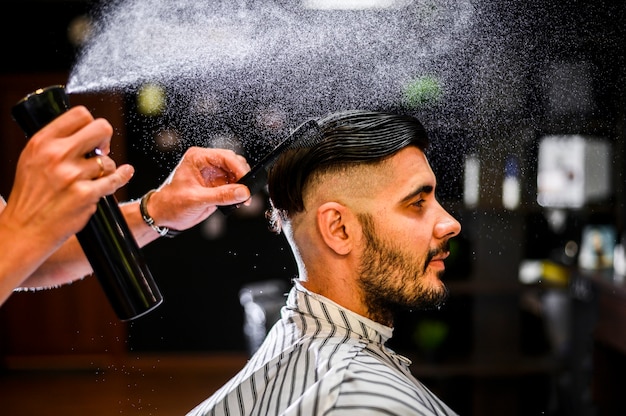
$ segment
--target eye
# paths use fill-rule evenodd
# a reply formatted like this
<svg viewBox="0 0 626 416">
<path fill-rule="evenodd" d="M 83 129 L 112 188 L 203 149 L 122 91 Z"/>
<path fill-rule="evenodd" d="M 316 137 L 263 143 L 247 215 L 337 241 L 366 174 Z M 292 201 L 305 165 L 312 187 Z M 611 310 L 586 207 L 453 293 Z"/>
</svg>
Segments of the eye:
<svg viewBox="0 0 626 416">
<path fill-rule="evenodd" d="M 419 199 L 412 203 L 412 205 L 417 207 L 421 209 L 426 202 L 426 200 L 424 198 L 419 198 Z"/>
</svg>

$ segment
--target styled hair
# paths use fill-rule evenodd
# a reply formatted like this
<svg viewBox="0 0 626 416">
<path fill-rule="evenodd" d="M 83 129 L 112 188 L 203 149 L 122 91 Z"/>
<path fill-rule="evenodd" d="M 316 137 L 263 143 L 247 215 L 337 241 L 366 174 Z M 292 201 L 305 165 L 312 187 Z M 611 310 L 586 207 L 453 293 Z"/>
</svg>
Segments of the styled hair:
<svg viewBox="0 0 626 416">
<path fill-rule="evenodd" d="M 292 215 L 304 210 L 303 192 L 311 175 L 337 169 L 344 169 L 354 164 L 374 164 L 379 163 L 406 147 L 412 145 L 424 151 L 428 148 L 429 140 L 423 125 L 413 116 L 360 110 L 351 110 L 334 113 L 317 120 L 320 137 L 311 145 L 285 151 L 277 160 L 268 174 L 268 189 L 272 208 L 268 216 L 275 231 L 280 231 L 279 219 L 285 220 Z"/>
</svg>

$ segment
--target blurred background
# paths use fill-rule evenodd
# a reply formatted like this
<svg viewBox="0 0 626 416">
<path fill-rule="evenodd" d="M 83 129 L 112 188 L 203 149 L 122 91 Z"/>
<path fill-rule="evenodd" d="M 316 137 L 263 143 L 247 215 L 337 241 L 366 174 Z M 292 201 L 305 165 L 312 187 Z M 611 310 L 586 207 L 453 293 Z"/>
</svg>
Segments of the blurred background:
<svg viewBox="0 0 626 416">
<path fill-rule="evenodd" d="M 416 77 L 405 86 L 404 101 L 385 102 L 384 109 L 415 112 L 425 123 L 434 144 L 428 156 L 438 177 L 439 199 L 460 221 L 464 231 L 454 242 L 445 277 L 452 296 L 441 311 L 403 313 L 398 319 L 392 347 L 413 360 L 413 373 L 462 415 L 622 415 L 626 408 L 620 399 L 620 377 L 626 369 L 626 291 L 623 243 L 626 212 L 624 185 L 625 104 L 626 82 L 624 2 L 581 0 L 564 6 L 559 2 L 481 2 L 474 15 L 489 15 L 488 25 L 472 28 L 473 41 L 453 56 L 455 92 L 465 98 L 447 106 L 437 101 L 449 74 Z M 159 239 L 142 250 L 166 300 L 154 312 L 128 323 L 117 320 L 94 277 L 51 291 L 15 293 L 0 309 L 0 404 L 10 415 L 35 414 L 42 408 L 61 414 L 173 414 L 188 411 L 239 369 L 274 320 L 296 269 L 284 237 L 270 233 L 264 215 L 268 196 L 262 191 L 251 204 L 226 217 L 218 213 L 174 239 Z M 120 201 L 137 198 L 163 182 L 189 145 L 230 147 L 254 161 L 262 156 L 274 140 L 312 111 L 309 107 L 294 115 L 278 105 L 267 106 L 267 92 L 261 93 L 256 107 L 233 115 L 221 110 L 213 95 L 185 95 L 185 87 L 147 78 L 138 80 L 129 88 L 106 88 L 71 93 L 71 104 L 84 104 L 114 125 L 113 159 L 134 164 L 137 174 L 117 196 Z M 10 108 L 27 93 L 51 84 L 66 84 L 93 26 L 94 11 L 107 2 L 46 0 L 5 1 L 0 30 L 4 39 L 0 69 L 0 195 L 9 196 L 16 162 L 25 138 L 10 116 Z M 447 2 L 408 1 L 433 10 Z"/>
</svg>

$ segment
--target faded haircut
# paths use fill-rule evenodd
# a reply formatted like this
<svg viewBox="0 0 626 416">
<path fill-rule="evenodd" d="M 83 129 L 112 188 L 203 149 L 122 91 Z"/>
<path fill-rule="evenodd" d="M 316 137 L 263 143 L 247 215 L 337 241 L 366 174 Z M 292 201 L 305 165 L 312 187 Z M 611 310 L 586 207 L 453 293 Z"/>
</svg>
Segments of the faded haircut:
<svg viewBox="0 0 626 416">
<path fill-rule="evenodd" d="M 280 232 L 282 221 L 287 221 L 291 216 L 304 210 L 303 194 L 312 177 L 321 174 L 345 169 L 356 164 L 374 164 L 379 163 L 406 147 L 413 145 L 425 152 L 429 144 L 429 140 L 423 125 L 414 117 L 407 115 L 359 110 L 350 110 L 331 114 L 317 120 L 321 136 L 318 142 L 310 146 L 287 150 L 279 157 L 268 174 L 268 186 L 271 208 L 268 212 L 268 218 L 274 231 Z"/>
</svg>

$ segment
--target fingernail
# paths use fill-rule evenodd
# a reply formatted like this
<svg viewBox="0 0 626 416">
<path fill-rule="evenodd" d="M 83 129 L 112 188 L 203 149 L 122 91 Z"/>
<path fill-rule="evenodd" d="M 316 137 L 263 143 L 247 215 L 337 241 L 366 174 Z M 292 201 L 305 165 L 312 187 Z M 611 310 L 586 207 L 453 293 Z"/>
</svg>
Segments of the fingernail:
<svg viewBox="0 0 626 416">
<path fill-rule="evenodd" d="M 235 189 L 234 193 L 235 199 L 243 201 L 249 198 L 249 193 L 246 187 L 239 187 Z"/>
<path fill-rule="evenodd" d="M 126 176 L 127 174 L 130 178 L 131 177 L 134 175 L 135 171 L 134 167 L 131 165 L 122 165 L 121 168 L 123 168 L 125 170 Z"/>
</svg>

